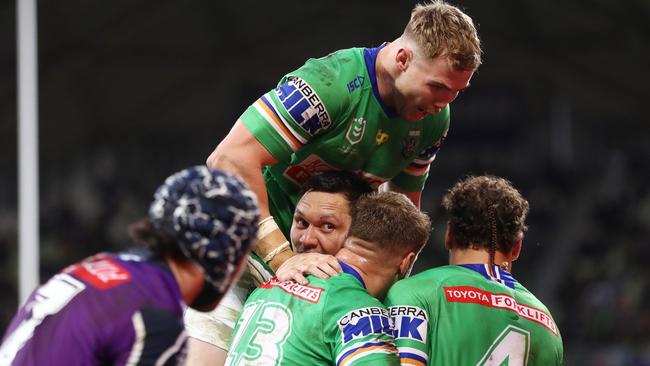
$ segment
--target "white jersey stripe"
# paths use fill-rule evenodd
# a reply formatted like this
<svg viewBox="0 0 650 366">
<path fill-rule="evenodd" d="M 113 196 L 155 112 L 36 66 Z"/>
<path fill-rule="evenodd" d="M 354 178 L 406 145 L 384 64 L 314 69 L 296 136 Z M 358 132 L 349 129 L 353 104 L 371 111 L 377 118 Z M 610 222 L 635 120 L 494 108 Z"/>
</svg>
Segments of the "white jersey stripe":
<svg viewBox="0 0 650 366">
<path fill-rule="evenodd" d="M 276 125 L 276 124 L 272 117 L 268 115 L 268 113 L 258 104 L 263 102 L 259 100 L 253 104 L 253 105 L 260 115 L 262 115 L 269 125 L 271 125 L 281 138 L 286 142 L 289 147 L 293 152 L 297 151 L 298 147 L 293 141 L 285 135 L 284 131 L 282 131 L 280 127 Z"/>
<path fill-rule="evenodd" d="M 128 366 L 132 366 L 136 365 L 140 360 L 144 346 L 144 343 L 146 335 L 146 331 L 143 319 L 141 314 L 138 310 L 132 317 L 132 321 L 135 333 L 135 339 L 128 359 L 125 365 Z"/>
</svg>

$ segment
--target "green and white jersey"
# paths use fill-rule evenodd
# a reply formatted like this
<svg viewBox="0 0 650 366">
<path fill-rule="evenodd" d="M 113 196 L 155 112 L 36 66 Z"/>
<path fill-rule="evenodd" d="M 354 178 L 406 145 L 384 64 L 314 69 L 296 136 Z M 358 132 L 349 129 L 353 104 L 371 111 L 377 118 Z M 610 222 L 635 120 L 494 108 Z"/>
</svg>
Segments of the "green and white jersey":
<svg viewBox="0 0 650 366">
<path fill-rule="evenodd" d="M 563 361 L 563 346 L 559 331 L 549 311 L 536 297 L 520 284 L 507 272 L 495 266 L 493 278 L 488 272 L 488 266 L 483 263 L 458 266 L 446 266 L 429 270 L 397 282 L 390 290 L 386 300 L 395 326 L 395 337 L 402 364 L 415 365 L 519 365 L 539 366 L 561 365 Z"/>
<path fill-rule="evenodd" d="M 374 188 L 389 180 L 405 191 L 414 192 L 421 191 L 428 176 L 429 168 L 449 128 L 450 115 L 449 106 L 434 116 L 429 116 L 417 122 L 409 122 L 399 117 L 394 110 L 384 105 L 379 96 L 375 71 L 375 61 L 380 48 L 354 48 L 338 51 L 319 59 L 310 59 L 300 68 L 282 78 L 277 88 L 265 94 L 244 112 L 240 119 L 262 145 L 278 160 L 277 164 L 264 168 L 271 212 L 284 233 L 288 233 L 299 187 L 310 177 L 319 172 L 338 169 L 355 172 L 366 179 Z"/>
<path fill-rule="evenodd" d="M 325 280 L 310 276 L 309 285 L 303 286 L 291 281 L 278 283 L 275 278 L 264 283 L 250 295 L 237 322 L 226 362 L 227 366 L 259 365 L 400 365 L 392 335 L 393 329 L 388 311 L 381 302 L 370 295 L 366 290 L 359 275 L 350 267 L 341 262 L 344 273 Z"/>
</svg>

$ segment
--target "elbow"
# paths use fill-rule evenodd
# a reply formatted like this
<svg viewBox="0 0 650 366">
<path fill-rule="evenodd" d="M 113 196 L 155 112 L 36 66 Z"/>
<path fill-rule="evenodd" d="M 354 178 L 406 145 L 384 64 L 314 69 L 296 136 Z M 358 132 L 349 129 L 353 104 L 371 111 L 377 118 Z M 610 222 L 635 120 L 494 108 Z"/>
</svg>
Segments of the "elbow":
<svg viewBox="0 0 650 366">
<path fill-rule="evenodd" d="M 219 166 L 220 154 L 215 150 L 210 154 L 206 160 L 206 166 L 212 169 L 216 169 L 220 167 Z"/>
</svg>

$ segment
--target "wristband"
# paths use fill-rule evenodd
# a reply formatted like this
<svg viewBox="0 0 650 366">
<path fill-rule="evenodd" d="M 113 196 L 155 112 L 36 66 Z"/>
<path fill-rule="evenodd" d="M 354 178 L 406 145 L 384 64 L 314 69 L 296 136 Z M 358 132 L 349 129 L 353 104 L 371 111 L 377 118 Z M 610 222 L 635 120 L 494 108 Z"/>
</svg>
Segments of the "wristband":
<svg viewBox="0 0 650 366">
<path fill-rule="evenodd" d="M 254 252 L 275 270 L 287 259 L 293 255 L 289 243 L 280 230 L 277 224 L 274 220 L 271 215 L 260 222 L 257 234 L 257 244 Z"/>
</svg>

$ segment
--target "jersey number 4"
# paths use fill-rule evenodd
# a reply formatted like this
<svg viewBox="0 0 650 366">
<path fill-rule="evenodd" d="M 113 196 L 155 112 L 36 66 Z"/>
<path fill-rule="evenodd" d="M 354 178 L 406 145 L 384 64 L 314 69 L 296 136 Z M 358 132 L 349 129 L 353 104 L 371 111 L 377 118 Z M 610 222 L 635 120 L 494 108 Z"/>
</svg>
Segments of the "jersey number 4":
<svg viewBox="0 0 650 366">
<path fill-rule="evenodd" d="M 293 319 L 292 313 L 285 305 L 278 303 L 264 303 L 259 300 L 246 305 L 242 311 L 237 330 L 233 337 L 226 365 L 231 366 L 258 365 L 280 365 L 283 357 L 283 345 L 291 331 Z"/>
<path fill-rule="evenodd" d="M 509 324 L 496 338 L 486 353 L 478 363 L 477 366 L 522 366 L 527 364 L 530 345 L 530 333 L 527 331 Z"/>
</svg>

